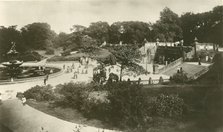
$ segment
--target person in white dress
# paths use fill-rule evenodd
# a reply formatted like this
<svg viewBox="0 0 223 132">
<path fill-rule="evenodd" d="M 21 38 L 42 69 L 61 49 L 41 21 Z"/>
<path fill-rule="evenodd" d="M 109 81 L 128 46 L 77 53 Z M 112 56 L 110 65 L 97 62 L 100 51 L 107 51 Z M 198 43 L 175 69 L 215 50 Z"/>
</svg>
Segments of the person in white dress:
<svg viewBox="0 0 223 132">
<path fill-rule="evenodd" d="M 25 105 L 26 103 L 26 99 L 23 95 L 22 100 L 22 104 Z"/>
</svg>

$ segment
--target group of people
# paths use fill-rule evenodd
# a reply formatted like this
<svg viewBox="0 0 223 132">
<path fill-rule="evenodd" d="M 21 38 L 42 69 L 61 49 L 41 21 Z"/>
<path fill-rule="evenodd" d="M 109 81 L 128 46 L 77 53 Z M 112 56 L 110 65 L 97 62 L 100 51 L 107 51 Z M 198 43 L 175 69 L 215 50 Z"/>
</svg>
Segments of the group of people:
<svg viewBox="0 0 223 132">
<path fill-rule="evenodd" d="M 183 68 L 181 67 L 177 67 L 177 73 L 183 73 Z"/>
<path fill-rule="evenodd" d="M 78 78 L 78 74 L 88 74 L 88 64 L 83 64 L 82 66 L 82 63 L 78 63 L 80 64 L 76 67 L 75 66 L 74 62 L 71 66 L 66 66 L 64 63 L 63 68 L 66 72 L 67 73 L 72 73 L 72 71 L 74 75 L 73 78 L 76 79 Z M 84 61 L 80 59 L 81 61 L 80 62 Z"/>
</svg>

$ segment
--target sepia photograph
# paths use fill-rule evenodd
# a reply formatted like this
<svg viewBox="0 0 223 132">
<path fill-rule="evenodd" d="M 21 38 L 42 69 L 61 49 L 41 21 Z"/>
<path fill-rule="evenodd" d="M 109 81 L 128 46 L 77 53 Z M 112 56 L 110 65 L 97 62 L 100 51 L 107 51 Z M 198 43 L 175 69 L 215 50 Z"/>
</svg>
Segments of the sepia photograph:
<svg viewBox="0 0 223 132">
<path fill-rule="evenodd" d="M 223 0 L 0 0 L 0 132 L 223 132 Z"/>
</svg>

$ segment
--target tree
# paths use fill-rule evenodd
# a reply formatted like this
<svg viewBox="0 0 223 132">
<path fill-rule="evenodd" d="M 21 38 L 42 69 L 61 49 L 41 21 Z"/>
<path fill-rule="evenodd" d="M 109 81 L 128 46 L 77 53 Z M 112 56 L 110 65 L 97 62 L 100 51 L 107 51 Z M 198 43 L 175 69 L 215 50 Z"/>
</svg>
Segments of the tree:
<svg viewBox="0 0 223 132">
<path fill-rule="evenodd" d="M 31 49 L 46 49 L 47 47 L 51 46 L 53 40 L 56 35 L 57 34 L 53 31 L 51 29 L 50 25 L 46 23 L 33 23 L 25 26 L 21 29 L 22 33 L 22 37 L 25 45 Z"/>
<path fill-rule="evenodd" d="M 181 16 L 182 25 L 183 35 L 184 42 L 186 45 L 190 45 L 194 42 L 195 34 L 195 33 L 197 29 L 196 25 L 197 21 L 196 19 L 197 19 L 196 15 L 190 12 L 186 13 Z"/>
<path fill-rule="evenodd" d="M 178 41 L 182 39 L 182 35 L 181 22 L 177 14 L 172 11 L 168 8 L 166 7 L 160 14 L 160 20 L 159 20 L 153 25 L 153 29 L 155 33 L 155 37 L 160 39 L 161 41 L 165 41 L 169 42 Z"/>
<path fill-rule="evenodd" d="M 183 33 L 184 42 L 188 45 L 192 44 L 194 39 L 196 36 L 200 42 L 207 42 L 222 45 L 223 41 L 222 39 L 223 33 L 223 17 L 222 19 L 223 6 L 216 6 L 218 7 L 214 7 L 212 11 L 201 13 L 194 14 L 189 12 L 182 15 L 181 17 Z"/>
<path fill-rule="evenodd" d="M 73 32 L 84 32 L 82 31 L 86 30 L 86 27 L 81 25 L 73 25 L 72 28 L 69 29 Z"/>
<path fill-rule="evenodd" d="M 137 62 L 140 57 L 141 56 L 139 51 L 137 47 L 135 46 L 131 46 L 125 47 L 127 46 L 123 46 L 121 47 L 114 47 L 109 49 L 110 52 L 116 57 L 116 61 L 121 65 L 120 68 L 121 68 L 120 73 L 120 82 L 122 79 L 122 74 L 124 73 L 122 73 L 125 68 L 129 68 L 134 69 L 137 71 L 139 71 L 140 68 L 142 72 L 143 71 L 145 71 L 141 69 L 144 69 L 138 65 Z M 135 68 L 132 68 L 133 67 Z"/>
<path fill-rule="evenodd" d="M 115 43 L 119 43 L 121 41 L 128 44 L 141 44 L 144 40 L 145 38 L 152 41 L 151 29 L 151 25 L 150 23 L 146 23 L 137 21 L 126 21 L 122 22 L 117 22 L 113 23 L 110 27 L 110 31 L 109 33 L 110 37 L 110 41 L 108 42 Z M 119 31 L 122 26 L 124 28 L 124 32 L 122 33 Z"/>
<path fill-rule="evenodd" d="M 96 40 L 86 35 L 82 36 L 81 40 L 81 44 L 79 48 L 81 48 L 81 49 L 83 52 L 92 53 L 97 49 L 98 49 L 97 42 Z"/>
<path fill-rule="evenodd" d="M 85 30 L 85 34 L 86 34 L 93 38 L 97 41 L 98 45 L 98 46 L 102 44 L 104 41 L 108 42 L 109 38 L 109 29 L 110 27 L 108 23 L 107 22 L 103 22 L 99 21 L 100 22 L 91 23 L 89 27 Z"/>
<path fill-rule="evenodd" d="M 60 34 L 56 36 L 53 41 L 54 47 L 58 48 L 59 47 L 68 47 L 66 46 L 70 45 L 69 40 L 68 42 L 69 34 L 67 34 L 63 32 L 60 32 L 62 33 L 58 33 Z"/>
</svg>

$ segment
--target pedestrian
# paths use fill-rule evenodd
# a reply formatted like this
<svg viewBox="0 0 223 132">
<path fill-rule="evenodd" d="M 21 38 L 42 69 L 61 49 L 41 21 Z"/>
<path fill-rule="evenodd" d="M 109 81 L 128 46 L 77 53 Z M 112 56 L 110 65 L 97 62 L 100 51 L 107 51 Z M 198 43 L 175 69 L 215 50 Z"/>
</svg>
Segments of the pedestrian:
<svg viewBox="0 0 223 132">
<path fill-rule="evenodd" d="M 46 80 L 50 79 L 49 78 L 49 74 L 46 75 Z"/>
<path fill-rule="evenodd" d="M 180 73 L 183 73 L 183 69 L 184 68 L 180 67 Z"/>
<path fill-rule="evenodd" d="M 64 63 L 63 68 L 63 70 L 65 70 L 65 66 L 66 67 Z"/>
<path fill-rule="evenodd" d="M 198 61 L 198 65 L 201 65 L 201 58 L 199 56 Z"/>
<path fill-rule="evenodd" d="M 138 84 L 140 84 L 141 80 L 141 78 L 138 79 Z"/>
<path fill-rule="evenodd" d="M 214 57 L 210 56 L 210 62 L 212 62 L 213 58 Z"/>
<path fill-rule="evenodd" d="M 154 83 L 152 82 L 152 78 L 150 76 L 149 80 L 149 84 L 150 84 Z"/>
<path fill-rule="evenodd" d="M 0 106 L 2 103 L 2 96 L 0 92 Z"/>
<path fill-rule="evenodd" d="M 177 67 L 177 73 L 180 73 L 180 69 L 181 68 Z"/>
<path fill-rule="evenodd" d="M 77 72 L 75 70 L 74 75 L 74 79 L 77 79 Z"/>
<path fill-rule="evenodd" d="M 26 99 L 24 95 L 23 94 L 22 100 L 22 104 L 25 105 L 26 105 Z"/>
<path fill-rule="evenodd" d="M 129 77 L 127 81 L 129 85 L 130 83 L 131 85 L 131 81 Z"/>
<path fill-rule="evenodd" d="M 163 79 L 161 75 L 159 79 L 159 84 L 162 84 L 163 83 Z"/>
<path fill-rule="evenodd" d="M 44 85 L 46 85 L 47 78 L 45 76 L 44 81 Z"/>
<path fill-rule="evenodd" d="M 207 63 L 209 58 L 207 54 L 206 56 L 206 61 Z"/>
</svg>

